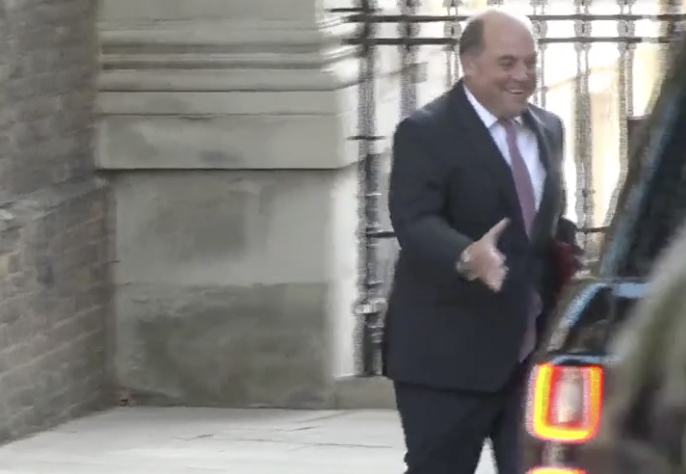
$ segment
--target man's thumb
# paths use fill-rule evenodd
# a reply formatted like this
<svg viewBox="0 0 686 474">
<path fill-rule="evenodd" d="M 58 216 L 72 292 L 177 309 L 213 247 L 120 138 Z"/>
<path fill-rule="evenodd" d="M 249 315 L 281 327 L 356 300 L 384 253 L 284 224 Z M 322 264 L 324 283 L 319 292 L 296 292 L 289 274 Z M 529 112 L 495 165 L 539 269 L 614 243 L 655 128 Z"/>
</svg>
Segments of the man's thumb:
<svg viewBox="0 0 686 474">
<path fill-rule="evenodd" d="M 509 218 L 504 218 L 490 229 L 484 237 L 487 240 L 491 241 L 492 243 L 496 243 L 504 231 L 508 226 L 510 222 Z"/>
</svg>

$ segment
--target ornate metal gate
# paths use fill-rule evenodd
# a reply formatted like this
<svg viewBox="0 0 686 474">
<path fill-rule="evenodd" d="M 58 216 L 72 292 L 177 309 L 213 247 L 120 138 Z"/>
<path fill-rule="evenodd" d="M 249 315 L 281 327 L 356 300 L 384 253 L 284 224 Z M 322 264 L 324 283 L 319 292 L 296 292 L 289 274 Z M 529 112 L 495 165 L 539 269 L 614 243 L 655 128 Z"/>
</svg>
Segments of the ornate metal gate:
<svg viewBox="0 0 686 474">
<path fill-rule="evenodd" d="M 652 85 L 659 76 L 660 55 L 684 20 L 680 0 L 461 0 L 355 0 L 355 7 L 332 9 L 348 22 L 357 24 L 357 34 L 344 41 L 359 48 L 359 111 L 358 134 L 351 138 L 359 143 L 361 185 L 363 196 L 361 203 L 360 249 L 363 263 L 359 305 L 355 308 L 359 317 L 359 375 L 371 376 L 379 373 L 379 345 L 383 329 L 383 314 L 396 254 L 396 243 L 386 217 L 384 176 L 389 170 L 388 135 L 401 117 L 379 117 L 389 86 L 381 83 L 399 78 L 399 83 L 389 87 L 399 89 L 399 112 L 404 116 L 451 85 L 460 76 L 457 46 L 464 22 L 478 9 L 487 5 L 505 6 L 529 15 L 534 24 L 539 44 L 539 87 L 534 99 L 536 103 L 561 115 L 567 127 L 568 173 L 574 175 L 576 192 L 569 193 L 568 201 L 580 228 L 578 241 L 590 254 L 599 247 L 604 227 L 613 207 L 614 193 L 627 168 L 628 124 L 634 116 L 645 114 Z M 396 65 L 397 76 L 382 70 L 388 63 Z"/>
</svg>

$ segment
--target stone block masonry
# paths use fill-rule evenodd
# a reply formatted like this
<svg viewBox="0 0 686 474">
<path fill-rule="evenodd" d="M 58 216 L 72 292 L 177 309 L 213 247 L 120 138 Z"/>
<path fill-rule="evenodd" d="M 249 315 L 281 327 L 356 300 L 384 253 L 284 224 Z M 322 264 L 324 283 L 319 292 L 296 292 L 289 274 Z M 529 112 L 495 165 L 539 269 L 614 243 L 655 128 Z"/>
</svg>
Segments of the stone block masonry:
<svg viewBox="0 0 686 474">
<path fill-rule="evenodd" d="M 108 273 L 109 251 L 108 186 L 96 177 L 93 157 L 95 85 L 97 65 L 96 0 L 0 0 L 0 442 L 26 435 L 103 406 L 109 391 L 106 387 L 106 329 L 109 306 Z"/>
</svg>

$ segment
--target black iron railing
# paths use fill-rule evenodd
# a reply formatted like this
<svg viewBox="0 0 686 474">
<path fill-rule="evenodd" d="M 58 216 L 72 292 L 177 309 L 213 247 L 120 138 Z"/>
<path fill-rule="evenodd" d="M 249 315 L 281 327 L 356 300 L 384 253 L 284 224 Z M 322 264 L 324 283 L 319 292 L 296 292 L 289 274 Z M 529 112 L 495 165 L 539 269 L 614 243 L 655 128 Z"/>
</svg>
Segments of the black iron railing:
<svg viewBox="0 0 686 474">
<path fill-rule="evenodd" d="M 382 177 L 384 167 L 389 159 L 383 148 L 387 143 L 387 134 L 380 133 L 377 121 L 377 69 L 380 51 L 396 47 L 400 66 L 400 116 L 406 116 L 418 106 L 420 85 L 426 80 L 426 62 L 437 58 L 421 58 L 420 51 L 427 46 L 441 47 L 445 55 L 445 86 L 452 84 L 460 76 L 460 65 L 456 52 L 463 24 L 468 18 L 463 5 L 469 2 L 452 0 L 440 15 L 423 13 L 421 0 L 399 0 L 392 10 L 375 0 L 357 0 L 354 7 L 336 8 L 329 11 L 358 26 L 356 34 L 342 42 L 357 47 L 359 53 L 358 132 L 352 139 L 358 143 L 361 183 L 361 222 L 359 234 L 362 265 L 359 303 L 355 310 L 360 319 L 358 372 L 366 377 L 379 373 L 379 345 L 383 329 L 383 315 L 395 257 L 394 245 L 379 245 L 394 242 L 394 235 L 382 222 L 385 213 L 385 189 Z M 538 105 L 545 107 L 549 89 L 546 79 L 549 46 L 557 44 L 570 44 L 574 46 L 569 59 L 576 62 L 576 73 L 572 79 L 574 112 L 568 127 L 573 128 L 574 158 L 577 179 L 576 210 L 580 225 L 579 242 L 582 247 L 594 247 L 599 239 L 592 236 L 604 233 L 605 226 L 596 227 L 596 195 L 594 187 L 594 137 L 592 120 L 591 49 L 594 44 L 615 44 L 617 49 L 616 101 L 617 119 L 621 128 L 617 145 L 620 167 L 618 183 L 622 183 L 627 168 L 626 159 L 628 148 L 627 122 L 635 115 L 635 80 L 634 73 L 637 47 L 648 44 L 663 45 L 671 42 L 686 19 L 678 0 L 662 1 L 662 11 L 651 14 L 638 14 L 636 6 L 654 5 L 650 0 L 615 0 L 612 14 L 596 14 L 593 5 L 612 5 L 610 0 L 568 0 L 492 1 L 488 4 L 513 5 L 528 5 L 527 13 L 534 24 L 540 49 L 539 86 L 534 98 Z M 559 22 L 573 22 L 574 34 L 563 37 L 550 35 L 551 25 Z M 599 22 L 615 22 L 616 35 L 596 34 L 593 26 Z M 662 26 L 656 35 L 637 34 L 637 25 L 647 23 Z M 423 28 L 436 24 L 444 26 L 443 35 L 423 34 Z M 567 14 L 550 13 L 551 9 L 564 3 L 569 10 Z M 387 25 L 397 25 L 397 35 L 387 34 Z M 608 208 L 613 208 L 614 196 Z"/>
<path fill-rule="evenodd" d="M 379 294 L 378 288 L 385 282 L 378 281 L 364 289 L 362 293 L 363 298 L 357 306 L 356 315 L 361 321 L 363 329 L 361 344 L 361 376 L 374 376 L 380 374 L 380 352 L 384 326 L 383 321 L 388 293 Z M 367 241 L 376 241 L 388 239 L 395 239 L 395 233 L 389 230 L 369 232 L 366 236 Z M 602 227 L 583 228 L 578 231 L 578 235 L 603 235 L 608 229 L 607 225 Z M 389 270 L 393 267 L 394 260 L 387 260 L 385 264 Z M 596 260 L 592 257 L 585 262 L 589 267 Z M 391 269 L 387 274 L 393 273 Z"/>
</svg>

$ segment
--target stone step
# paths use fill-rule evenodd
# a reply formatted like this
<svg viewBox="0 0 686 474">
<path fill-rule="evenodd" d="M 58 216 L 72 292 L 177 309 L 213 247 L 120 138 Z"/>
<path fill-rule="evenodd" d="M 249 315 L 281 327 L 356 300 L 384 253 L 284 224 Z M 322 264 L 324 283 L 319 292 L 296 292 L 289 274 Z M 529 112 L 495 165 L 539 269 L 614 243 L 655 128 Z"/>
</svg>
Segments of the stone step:
<svg viewBox="0 0 686 474">
<path fill-rule="evenodd" d="M 396 409 L 392 382 L 384 377 L 377 377 L 351 377 L 339 378 L 336 382 L 336 409 Z"/>
</svg>

